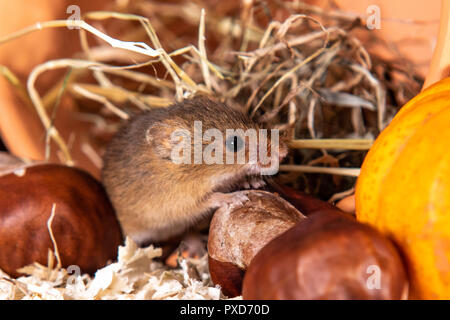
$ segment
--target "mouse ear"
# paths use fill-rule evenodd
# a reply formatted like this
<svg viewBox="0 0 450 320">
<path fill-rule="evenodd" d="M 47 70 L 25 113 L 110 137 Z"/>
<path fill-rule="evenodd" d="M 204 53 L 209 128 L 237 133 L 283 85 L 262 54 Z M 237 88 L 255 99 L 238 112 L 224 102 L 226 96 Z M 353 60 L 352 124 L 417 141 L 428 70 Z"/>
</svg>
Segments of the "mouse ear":
<svg viewBox="0 0 450 320">
<path fill-rule="evenodd" d="M 146 136 L 146 140 L 147 142 L 158 156 L 163 159 L 171 160 L 174 152 L 171 152 L 188 138 L 190 139 L 190 132 L 186 129 L 180 129 L 180 125 L 178 125 L 167 123 L 154 123 L 147 129 Z"/>
</svg>

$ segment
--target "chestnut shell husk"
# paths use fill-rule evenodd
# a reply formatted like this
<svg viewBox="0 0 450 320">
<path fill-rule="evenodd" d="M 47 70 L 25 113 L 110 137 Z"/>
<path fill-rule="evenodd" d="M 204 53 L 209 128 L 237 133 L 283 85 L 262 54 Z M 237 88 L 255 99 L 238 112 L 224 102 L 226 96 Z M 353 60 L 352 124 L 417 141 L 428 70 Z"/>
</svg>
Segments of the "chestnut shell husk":
<svg viewBox="0 0 450 320">
<path fill-rule="evenodd" d="M 241 294 L 242 280 L 246 269 L 257 252 L 272 239 L 306 218 L 303 214 L 285 200 L 276 194 L 259 190 L 249 190 L 239 192 L 247 196 L 250 201 L 225 206 L 218 209 L 215 213 L 211 222 L 208 241 L 209 269 L 213 283 L 220 285 L 224 294 L 229 297 L 234 297 Z"/>
</svg>

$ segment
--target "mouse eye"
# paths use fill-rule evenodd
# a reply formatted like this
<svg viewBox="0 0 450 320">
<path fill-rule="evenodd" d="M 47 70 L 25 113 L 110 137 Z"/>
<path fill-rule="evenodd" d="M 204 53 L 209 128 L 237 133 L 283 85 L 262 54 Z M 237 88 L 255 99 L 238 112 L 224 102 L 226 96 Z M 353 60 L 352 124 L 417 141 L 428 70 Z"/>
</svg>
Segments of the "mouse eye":
<svg viewBox="0 0 450 320">
<path fill-rule="evenodd" d="M 242 149 L 243 145 L 243 141 L 241 137 L 236 135 L 235 135 L 228 137 L 226 141 L 226 146 L 228 150 L 235 152 L 237 152 Z"/>
</svg>

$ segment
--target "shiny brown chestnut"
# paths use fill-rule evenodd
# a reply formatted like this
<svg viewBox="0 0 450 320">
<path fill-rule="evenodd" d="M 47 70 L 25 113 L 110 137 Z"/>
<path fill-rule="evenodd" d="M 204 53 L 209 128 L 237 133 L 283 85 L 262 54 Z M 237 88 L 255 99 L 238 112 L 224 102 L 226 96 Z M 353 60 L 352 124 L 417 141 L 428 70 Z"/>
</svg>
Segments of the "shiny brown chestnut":
<svg viewBox="0 0 450 320">
<path fill-rule="evenodd" d="M 399 299 L 406 298 L 408 289 L 406 273 L 399 254 L 393 244 L 373 228 L 357 222 L 350 215 L 343 213 L 336 209 L 326 209 L 316 212 L 303 221 L 274 239 L 258 252 L 250 264 L 245 275 L 243 285 L 243 299 Z"/>
<path fill-rule="evenodd" d="M 53 204 L 55 209 L 51 227 L 63 268 L 72 265 L 78 265 L 83 273 L 93 273 L 98 269 L 117 257 L 117 248 L 122 242 L 122 233 L 111 204 L 101 184 L 87 173 L 78 169 L 61 165 L 51 164 L 38 164 L 34 165 L 22 165 L 8 172 L 4 170 L 0 177 L 0 269 L 14 277 L 20 276 L 17 269 L 35 262 L 47 265 L 48 249 L 53 250 L 53 245 L 47 224 L 51 215 Z"/>
<path fill-rule="evenodd" d="M 242 203 L 233 204 L 219 208 L 215 213 L 211 222 L 208 242 L 209 266 L 212 282 L 220 285 L 223 293 L 229 297 L 233 297 L 241 294 L 242 281 L 245 270 L 257 252 L 273 238 L 305 219 L 304 215 L 283 199 L 272 193 L 256 190 L 251 190 L 239 192 L 248 197 L 249 201 Z"/>
</svg>

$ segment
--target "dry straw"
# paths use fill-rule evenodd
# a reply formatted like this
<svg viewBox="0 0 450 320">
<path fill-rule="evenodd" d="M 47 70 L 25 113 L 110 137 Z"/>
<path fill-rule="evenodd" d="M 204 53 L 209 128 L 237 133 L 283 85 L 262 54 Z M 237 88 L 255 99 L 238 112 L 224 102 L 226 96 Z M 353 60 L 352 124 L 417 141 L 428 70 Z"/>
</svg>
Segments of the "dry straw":
<svg viewBox="0 0 450 320">
<path fill-rule="evenodd" d="M 306 181 L 305 189 L 322 180 L 303 173 L 318 173 L 349 177 L 344 184 L 333 178 L 334 186 L 330 192 L 335 193 L 352 186 L 352 177 L 357 176 L 363 153 L 369 148 L 377 134 L 386 126 L 397 108 L 419 91 L 421 81 L 413 74 L 407 61 L 401 59 L 386 61 L 370 55 L 353 31 L 371 33 L 364 26 L 364 17 L 335 10 L 326 10 L 296 1 L 247 1 L 225 4 L 221 2 L 209 1 L 202 4 L 186 1 L 171 3 L 157 3 L 138 0 L 115 5 L 118 12 L 88 12 L 79 20 L 61 20 L 41 22 L 0 39 L 0 44 L 43 29 L 74 27 L 79 28 L 80 42 L 83 52 L 73 57 L 44 62 L 32 69 L 25 86 L 4 66 L 1 70 L 27 104 L 33 105 L 47 131 L 49 151 L 50 138 L 55 141 L 67 164 L 73 164 L 70 148 L 53 123 L 50 108 L 58 105 L 62 94 L 69 94 L 75 99 L 91 100 L 105 107 L 95 114 L 80 107 L 80 118 L 93 122 L 97 131 L 114 132 L 122 121 L 126 121 L 131 115 L 148 109 L 168 106 L 173 102 L 201 94 L 212 96 L 244 111 L 260 122 L 286 131 L 290 139 L 291 156 L 282 170 L 292 172 L 289 182 Z M 69 74 L 41 97 L 35 88 L 39 76 L 45 72 L 61 68 L 73 70 Z M 114 38 L 98 28 L 101 24 L 106 24 L 111 20 L 121 26 L 121 33 Z M 91 159 L 98 165 L 103 146 L 96 151 L 90 146 Z M 374 58 L 384 69 L 380 71 L 374 67 Z M 94 80 L 86 80 L 86 74 L 92 74 Z M 372 41 L 383 42 L 370 34 Z M 94 39 L 89 46 L 88 33 Z"/>
</svg>

